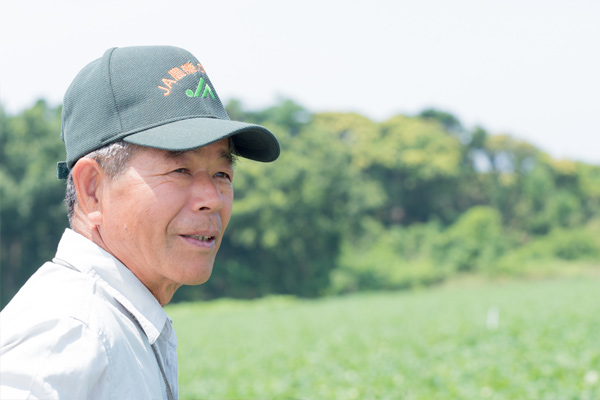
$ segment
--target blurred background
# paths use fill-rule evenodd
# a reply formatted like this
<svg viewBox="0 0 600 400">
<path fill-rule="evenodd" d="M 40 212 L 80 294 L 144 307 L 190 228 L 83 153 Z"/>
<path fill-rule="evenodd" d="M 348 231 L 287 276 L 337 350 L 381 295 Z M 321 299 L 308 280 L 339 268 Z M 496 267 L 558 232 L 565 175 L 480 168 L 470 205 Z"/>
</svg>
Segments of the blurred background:
<svg viewBox="0 0 600 400">
<path fill-rule="evenodd" d="M 64 183 L 55 179 L 55 162 L 64 160 L 64 148 L 60 139 L 60 109 L 63 94 L 78 70 L 113 46 L 168 44 L 188 49 L 203 63 L 231 118 L 266 125 L 281 139 L 282 156 L 276 163 L 265 165 L 242 160 L 236 172 L 234 214 L 209 283 L 180 289 L 170 312 L 181 318 L 184 339 L 191 320 L 199 319 L 191 332 L 203 330 L 201 314 L 221 310 L 211 328 L 233 315 L 298 313 L 298 318 L 250 319 L 264 327 L 255 337 L 269 337 L 284 324 L 298 323 L 298 331 L 336 330 L 318 325 L 340 314 L 363 328 L 371 341 L 346 335 L 354 328 L 335 333 L 311 359 L 297 360 L 284 350 L 304 345 L 298 337 L 276 352 L 271 341 L 251 345 L 274 357 L 262 363 L 274 369 L 228 369 L 221 363 L 227 350 L 236 366 L 251 334 L 228 339 L 239 346 L 224 345 L 225 334 L 214 336 L 216 370 L 198 372 L 199 360 L 182 354 L 182 398 L 400 398 L 551 398 L 596 398 L 600 355 L 591 338 L 600 326 L 589 316 L 600 311 L 595 301 L 600 251 L 600 23 L 600 3 L 591 0 L 541 1 L 312 1 L 291 4 L 279 1 L 177 2 L 107 1 L 3 2 L 0 7 L 0 162 L 1 306 L 5 305 L 27 279 L 44 261 L 52 258 L 67 220 L 63 203 Z M 583 361 L 580 353 L 561 353 L 558 338 L 573 332 L 573 325 L 580 327 L 571 342 L 593 347 Z M 545 359 L 546 369 L 518 364 L 523 348 L 549 342 L 530 358 Z M 335 347 L 358 349 L 356 339 L 380 359 L 354 359 Z M 407 325 L 441 334 L 424 344 L 416 332 L 408 338 L 399 334 Z M 492 350 L 507 369 L 483 371 L 479 363 Z M 325 379 L 316 361 L 340 365 L 339 374 Z M 511 323 L 504 316 L 523 309 L 522 304 L 538 305 Z M 205 358 L 206 343 L 198 343 L 190 333 L 188 345 Z M 387 379 L 362 375 L 361 362 Z M 362 309 L 369 323 L 349 312 L 330 312 L 334 310 Z M 453 370 L 444 364 L 455 362 L 450 353 L 466 358 Z M 442 325 L 436 325 L 440 304 L 447 304 Z M 478 306 L 471 326 L 464 309 Z M 495 336 L 489 347 L 478 347 L 491 331 Z M 380 363 L 388 354 L 406 363 Z M 282 368 L 291 374 L 285 379 L 272 379 Z M 374 308 L 390 313 L 372 321 Z M 426 365 L 430 349 L 439 356 Z M 551 286 L 540 289 L 540 281 L 551 280 Z M 497 292 L 507 282 L 517 285 Z M 559 292 L 565 301 L 552 303 Z M 552 316 L 569 315 L 557 323 Z M 413 367 L 422 373 L 405 374 Z M 519 390 L 509 383 L 519 380 Z"/>
</svg>

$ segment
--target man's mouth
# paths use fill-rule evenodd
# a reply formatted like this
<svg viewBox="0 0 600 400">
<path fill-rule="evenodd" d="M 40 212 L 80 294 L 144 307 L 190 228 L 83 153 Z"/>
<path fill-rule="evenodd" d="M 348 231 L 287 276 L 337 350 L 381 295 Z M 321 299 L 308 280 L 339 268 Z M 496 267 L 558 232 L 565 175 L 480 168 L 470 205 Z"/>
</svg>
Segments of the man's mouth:
<svg viewBox="0 0 600 400">
<path fill-rule="evenodd" d="M 183 235 L 181 236 L 186 237 L 194 239 L 199 241 L 208 242 L 214 239 L 214 236 L 193 235 L 192 235 Z"/>
</svg>

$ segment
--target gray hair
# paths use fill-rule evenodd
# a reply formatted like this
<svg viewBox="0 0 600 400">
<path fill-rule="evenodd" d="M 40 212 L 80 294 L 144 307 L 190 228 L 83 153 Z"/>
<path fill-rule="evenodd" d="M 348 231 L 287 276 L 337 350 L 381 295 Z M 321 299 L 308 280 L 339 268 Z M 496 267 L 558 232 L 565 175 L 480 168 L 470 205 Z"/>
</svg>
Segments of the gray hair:
<svg viewBox="0 0 600 400">
<path fill-rule="evenodd" d="M 124 172 L 127 167 L 132 156 L 144 146 L 137 145 L 122 141 L 118 141 L 105 146 L 90 153 L 82 157 L 92 158 L 98 163 L 110 179 L 114 179 Z M 74 210 L 77 203 L 77 197 L 71 169 L 67 179 L 65 201 L 67 208 L 68 218 L 71 229 L 73 226 Z M 229 137 L 229 149 L 234 165 L 237 158 L 237 152 L 234 145 L 233 140 Z"/>
</svg>

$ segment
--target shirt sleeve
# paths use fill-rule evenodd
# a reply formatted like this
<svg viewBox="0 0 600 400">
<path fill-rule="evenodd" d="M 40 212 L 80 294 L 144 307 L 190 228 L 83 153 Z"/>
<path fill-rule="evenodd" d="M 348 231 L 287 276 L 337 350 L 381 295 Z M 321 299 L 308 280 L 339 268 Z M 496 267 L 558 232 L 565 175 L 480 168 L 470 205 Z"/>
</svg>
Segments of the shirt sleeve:
<svg viewBox="0 0 600 400">
<path fill-rule="evenodd" d="M 110 399 L 110 385 L 108 371 L 109 360 L 102 338 L 81 321 L 71 317 L 66 317 L 61 319 L 42 322 L 20 333 L 6 342 L 0 351 L 0 399 Z"/>
</svg>

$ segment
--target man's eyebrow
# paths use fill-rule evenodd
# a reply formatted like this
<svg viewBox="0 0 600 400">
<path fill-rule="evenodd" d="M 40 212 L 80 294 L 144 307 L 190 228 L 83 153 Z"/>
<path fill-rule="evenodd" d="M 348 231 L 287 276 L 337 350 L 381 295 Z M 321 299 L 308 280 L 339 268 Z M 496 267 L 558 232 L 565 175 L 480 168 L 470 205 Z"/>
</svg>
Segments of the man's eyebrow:
<svg viewBox="0 0 600 400">
<path fill-rule="evenodd" d="M 166 149 L 164 158 L 167 160 L 170 160 L 178 158 L 186 154 L 187 153 L 192 153 L 199 152 L 201 148 L 194 148 L 196 149 L 182 150 L 167 150 Z"/>
<path fill-rule="evenodd" d="M 232 167 L 236 165 L 238 159 L 237 155 L 236 155 L 229 151 L 222 151 L 221 154 L 221 158 L 225 159 Z"/>
<path fill-rule="evenodd" d="M 166 150 L 164 156 L 165 160 L 169 160 L 177 158 L 187 152 L 188 151 L 174 151 Z"/>
</svg>

